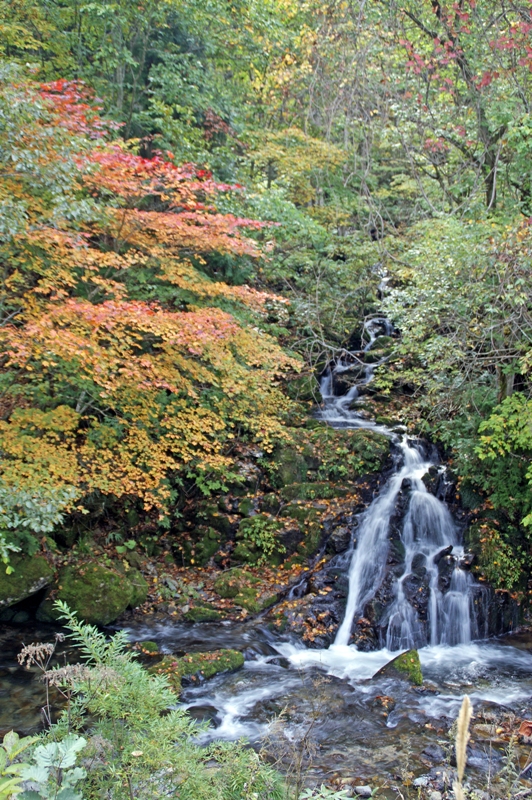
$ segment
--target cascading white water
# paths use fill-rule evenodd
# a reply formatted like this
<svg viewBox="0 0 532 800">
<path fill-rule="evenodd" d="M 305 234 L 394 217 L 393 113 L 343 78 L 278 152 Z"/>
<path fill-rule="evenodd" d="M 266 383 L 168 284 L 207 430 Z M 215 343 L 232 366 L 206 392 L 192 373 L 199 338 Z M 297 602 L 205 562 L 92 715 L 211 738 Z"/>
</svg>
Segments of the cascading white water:
<svg viewBox="0 0 532 800">
<path fill-rule="evenodd" d="M 473 637 L 472 592 L 473 581 L 469 573 L 456 566 L 452 575 L 450 588 L 445 594 L 440 590 L 438 562 L 443 553 L 452 552 L 455 557 L 461 555 L 455 524 L 445 504 L 429 493 L 422 479 L 433 464 L 425 458 L 419 444 L 409 442 L 406 436 L 400 437 L 389 429 L 369 421 L 350 407 L 357 398 L 359 387 L 370 380 L 376 364 L 366 366 L 359 383 L 338 398 L 334 394 L 334 375 L 346 370 L 342 361 L 340 367 L 329 369 L 321 382 L 323 405 L 319 417 L 335 428 L 363 428 L 377 431 L 390 437 L 397 452 L 396 469 L 360 520 L 355 547 L 349 569 L 349 589 L 345 615 L 337 633 L 335 645 L 346 646 L 349 642 L 355 616 L 363 614 L 366 604 L 374 597 L 384 578 L 389 547 L 390 526 L 399 494 L 407 485 L 410 492 L 408 507 L 402 523 L 401 540 L 404 550 L 404 571 L 394 584 L 395 597 L 381 622 L 387 649 L 392 651 L 425 645 L 469 643 Z M 407 596 L 405 587 L 412 574 L 414 559 L 429 588 L 428 620 L 423 620 Z M 370 349 L 380 331 L 390 332 L 389 323 L 379 318 L 367 322 L 365 327 L 369 337 L 365 352 Z"/>
</svg>

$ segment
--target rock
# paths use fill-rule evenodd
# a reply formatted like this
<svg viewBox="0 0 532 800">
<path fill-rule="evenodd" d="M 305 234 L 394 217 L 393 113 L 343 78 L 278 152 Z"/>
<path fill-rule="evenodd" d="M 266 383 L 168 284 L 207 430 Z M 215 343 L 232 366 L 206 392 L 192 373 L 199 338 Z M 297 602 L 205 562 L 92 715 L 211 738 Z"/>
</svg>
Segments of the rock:
<svg viewBox="0 0 532 800">
<path fill-rule="evenodd" d="M 441 792 L 437 791 L 430 791 L 428 795 L 428 800 L 442 800 L 443 796 Z"/>
<path fill-rule="evenodd" d="M 156 642 L 150 640 L 144 641 L 136 642 L 133 647 L 141 652 L 145 655 L 156 656 L 160 654 L 159 648 Z"/>
<path fill-rule="evenodd" d="M 296 483 L 286 486 L 279 492 L 284 501 L 301 500 L 330 499 L 346 496 L 355 489 L 355 486 L 340 485 L 327 481 L 325 482 L 318 482 Z"/>
<path fill-rule="evenodd" d="M 192 623 L 203 622 L 216 621 L 222 618 L 222 614 L 218 611 L 210 607 L 201 605 L 196 605 L 193 607 L 188 609 L 183 615 L 185 620 Z"/>
<path fill-rule="evenodd" d="M 443 763 L 445 760 L 445 752 L 440 746 L 435 744 L 430 744 L 422 751 L 422 755 L 424 755 L 431 760 L 436 763 Z"/>
<path fill-rule="evenodd" d="M 448 556 L 452 553 L 453 547 L 453 545 L 449 545 L 441 550 L 442 551 L 438 552 L 434 558 L 434 563 L 438 565 L 440 561 L 443 557 Z"/>
<path fill-rule="evenodd" d="M 143 602 L 147 595 L 148 585 L 139 573 L 135 570 L 124 573 L 92 561 L 80 564 L 67 566 L 60 570 L 51 591 L 40 606 L 36 615 L 38 620 L 46 622 L 58 620 L 60 613 L 53 606 L 54 600 L 59 599 L 67 603 L 71 610 L 75 611 L 80 619 L 91 624 L 102 625 L 109 624 L 134 603 Z"/>
<path fill-rule="evenodd" d="M 430 776 L 424 775 L 413 780 L 413 786 L 418 787 L 427 787 L 429 784 L 430 780 Z"/>
<path fill-rule="evenodd" d="M 238 507 L 238 513 L 242 516 L 246 517 L 251 516 L 256 512 L 257 502 L 256 498 L 250 497 L 245 497 L 240 500 Z"/>
<path fill-rule="evenodd" d="M 261 502 L 261 507 L 264 512 L 271 514 L 277 514 L 281 507 L 281 501 L 278 495 L 272 492 L 267 494 L 263 495 Z"/>
<path fill-rule="evenodd" d="M 200 525 L 204 525 L 208 527 L 213 528 L 220 533 L 226 536 L 231 532 L 231 523 L 226 514 L 222 513 L 214 503 L 207 501 L 203 501 L 198 504 L 196 515 Z"/>
<path fill-rule="evenodd" d="M 208 652 L 191 653 L 181 657 L 166 656 L 149 670 L 155 674 L 165 675 L 176 689 L 180 690 L 183 680 L 202 680 L 210 678 L 221 672 L 234 671 L 242 667 L 244 663 L 244 657 L 241 652 L 227 649 Z"/>
<path fill-rule="evenodd" d="M 475 554 L 470 552 L 463 554 L 459 561 L 459 567 L 462 569 L 470 569 L 475 558 Z"/>
<path fill-rule="evenodd" d="M 211 526 L 205 525 L 198 525 L 192 531 L 189 537 L 183 539 L 180 537 L 177 541 L 180 543 L 174 545 L 174 553 L 176 562 L 202 566 L 206 565 L 208 562 L 218 551 L 222 540 L 226 539 L 225 535 L 221 534 L 219 530 Z"/>
<path fill-rule="evenodd" d="M 243 569 L 233 568 L 221 574 L 216 580 L 214 584 L 215 591 L 223 598 L 230 599 L 234 599 L 236 605 L 238 605 L 253 613 L 267 608 L 277 600 L 277 595 L 270 593 L 261 594 L 260 579 Z"/>
<path fill-rule="evenodd" d="M 299 483 L 303 481 L 306 476 L 307 468 L 306 462 L 302 454 L 294 447 L 279 447 L 274 454 L 274 459 L 277 465 L 276 482 L 280 487 L 295 483 Z"/>
<path fill-rule="evenodd" d="M 419 578 L 423 578 L 426 574 L 426 556 L 421 553 L 416 553 L 412 560 L 411 570 L 414 575 Z"/>
<path fill-rule="evenodd" d="M 142 575 L 137 569 L 131 569 L 126 573 L 126 577 L 129 581 L 131 589 L 131 596 L 128 606 L 132 608 L 136 608 L 145 602 L 148 594 L 149 585 Z"/>
<path fill-rule="evenodd" d="M 327 543 L 327 551 L 330 552 L 337 553 L 344 552 L 349 546 L 351 539 L 351 529 L 347 526 L 338 526 L 332 533 Z"/>
<path fill-rule="evenodd" d="M 383 709 L 385 715 L 388 715 L 395 707 L 396 703 L 395 699 L 389 696 L 385 695 L 377 695 L 374 700 L 372 706 L 379 707 Z"/>
<path fill-rule="evenodd" d="M 0 609 L 9 607 L 34 594 L 46 587 L 53 581 L 54 570 L 42 555 L 30 557 L 14 555 L 9 559 L 14 571 L 7 576 L 4 569 L 0 569 Z"/>
<path fill-rule="evenodd" d="M 427 620 L 428 614 L 428 606 L 430 598 L 430 593 L 429 578 L 424 569 L 420 578 L 418 575 L 411 574 L 406 577 L 403 582 L 403 588 L 405 596 L 409 603 L 416 609 L 419 619 L 423 621 Z"/>
<path fill-rule="evenodd" d="M 374 676 L 374 678 L 389 677 L 397 677 L 408 680 L 412 685 L 422 685 L 423 679 L 418 651 L 413 648 L 397 656 L 381 668 Z"/>
<path fill-rule="evenodd" d="M 353 786 L 353 792 L 360 797 L 371 797 L 373 792 L 372 788 L 367 785 L 362 786 Z"/>
</svg>

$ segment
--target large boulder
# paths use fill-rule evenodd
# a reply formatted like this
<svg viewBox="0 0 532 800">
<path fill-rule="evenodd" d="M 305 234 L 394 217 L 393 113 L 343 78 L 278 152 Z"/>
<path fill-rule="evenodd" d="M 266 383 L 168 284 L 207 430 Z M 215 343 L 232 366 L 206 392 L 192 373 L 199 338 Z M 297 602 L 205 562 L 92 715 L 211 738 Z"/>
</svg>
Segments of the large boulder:
<svg viewBox="0 0 532 800">
<path fill-rule="evenodd" d="M 0 609 L 9 607 L 31 596 L 47 586 L 53 581 L 54 570 L 42 555 L 32 557 L 15 555 L 11 557 L 12 574 L 7 575 L 4 570 L 0 568 Z"/>
<path fill-rule="evenodd" d="M 62 600 L 85 622 L 98 625 L 106 625 L 113 621 L 128 608 L 138 605 L 146 599 L 148 586 L 141 574 L 133 569 L 123 572 L 91 561 L 82 564 L 70 565 L 61 569 L 50 592 L 37 611 L 37 619 L 47 622 L 57 620 L 61 614 L 53 606 L 55 600 Z"/>
</svg>

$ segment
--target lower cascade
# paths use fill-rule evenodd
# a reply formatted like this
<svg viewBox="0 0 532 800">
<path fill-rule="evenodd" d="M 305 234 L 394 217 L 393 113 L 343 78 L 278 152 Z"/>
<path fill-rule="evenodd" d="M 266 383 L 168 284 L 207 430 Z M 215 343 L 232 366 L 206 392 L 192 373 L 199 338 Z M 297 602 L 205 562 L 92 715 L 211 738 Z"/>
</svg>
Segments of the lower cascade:
<svg viewBox="0 0 532 800">
<path fill-rule="evenodd" d="M 348 646 L 355 617 L 364 614 L 365 605 L 375 596 L 384 579 L 390 542 L 390 527 L 399 495 L 407 486 L 409 491 L 408 507 L 401 523 L 400 539 L 404 555 L 404 569 L 395 579 L 393 601 L 388 605 L 380 622 L 382 644 L 390 651 L 440 644 L 466 644 L 479 637 L 476 608 L 482 600 L 483 589 L 460 564 L 464 556 L 457 527 L 446 504 L 428 491 L 423 478 L 435 464 L 426 457 L 424 444 L 381 425 L 377 425 L 350 407 L 358 397 L 359 387 L 368 383 L 378 363 L 363 366 L 360 381 L 341 396 L 334 396 L 334 377 L 348 368 L 343 360 L 327 370 L 320 384 L 323 404 L 318 416 L 334 428 L 366 428 L 389 436 L 395 451 L 394 472 L 360 519 L 349 569 L 349 588 L 345 615 L 336 635 L 335 645 Z M 429 594 L 427 613 L 422 615 L 408 599 L 406 587 L 414 572 L 423 575 Z M 446 592 L 442 591 L 438 565 L 442 557 L 452 554 L 455 565 Z M 389 323 L 379 318 L 365 324 L 371 339 L 363 352 L 370 350 L 380 324 L 389 332 Z"/>
</svg>

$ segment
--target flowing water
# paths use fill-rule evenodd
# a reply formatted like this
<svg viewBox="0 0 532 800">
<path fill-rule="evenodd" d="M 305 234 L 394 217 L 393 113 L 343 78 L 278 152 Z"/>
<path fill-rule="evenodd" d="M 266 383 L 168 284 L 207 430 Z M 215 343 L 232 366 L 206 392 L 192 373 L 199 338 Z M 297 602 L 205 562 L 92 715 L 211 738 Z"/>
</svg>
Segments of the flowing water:
<svg viewBox="0 0 532 800">
<path fill-rule="evenodd" d="M 519 635 L 488 640 L 486 603 L 489 593 L 468 571 L 459 528 L 444 502 L 427 490 L 423 477 L 436 467 L 426 445 L 400 432 L 371 422 L 356 406 L 381 360 L 366 365 L 364 358 L 379 335 L 393 333 L 387 321 L 377 317 L 366 324 L 367 343 L 358 354 L 349 354 L 328 369 L 321 382 L 322 406 L 317 416 L 333 427 L 370 429 L 390 437 L 394 465 L 387 480 L 358 521 L 351 547 L 343 558 L 348 577 L 348 594 L 345 612 L 334 642 L 328 649 L 307 649 L 300 641 L 269 632 L 260 619 L 238 624 L 137 623 L 128 628 L 131 640 L 154 639 L 163 652 L 176 653 L 229 647 L 244 651 L 246 659 L 244 669 L 183 690 L 182 703 L 194 717 L 209 723 L 200 740 L 247 738 L 255 743 L 265 736 L 282 743 L 285 753 L 303 740 L 311 719 L 315 750 L 307 780 L 321 780 L 334 774 L 381 781 L 397 779 L 401 770 L 426 771 L 428 767 L 422 752 L 441 739 L 456 715 L 464 693 L 471 695 L 478 721 L 532 714 L 532 639 Z M 0 728 L 14 725 L 25 732 L 38 724 L 35 685 L 14 666 L 13 648 L 23 634 L 10 629 L 0 659 Z M 393 574 L 389 601 L 379 622 L 381 649 L 361 653 L 351 641 L 353 627 L 385 580 L 393 519 L 403 555 L 402 562 Z M 391 677 L 373 677 L 398 651 L 418 647 L 426 686 L 417 690 Z M 495 769 L 502 758 L 495 750 L 474 744 L 478 769 Z M 358 380 L 340 396 L 335 395 L 335 382 L 355 365 Z M 416 603 L 411 590 L 421 574 L 428 595 L 423 605 Z M 451 564 L 447 582 L 442 582 L 439 566 L 443 557 Z M 402 511 L 397 525 L 397 506 L 402 497 Z M 6 707 L 16 716 L 10 722 Z M 280 719 L 272 733 L 271 722 Z"/>
</svg>

